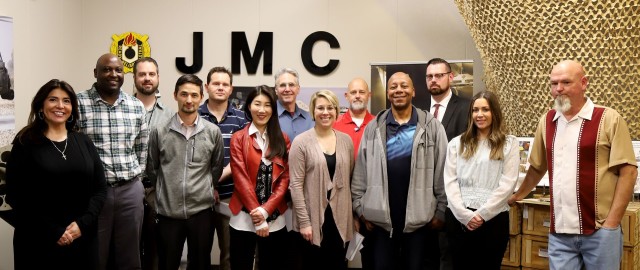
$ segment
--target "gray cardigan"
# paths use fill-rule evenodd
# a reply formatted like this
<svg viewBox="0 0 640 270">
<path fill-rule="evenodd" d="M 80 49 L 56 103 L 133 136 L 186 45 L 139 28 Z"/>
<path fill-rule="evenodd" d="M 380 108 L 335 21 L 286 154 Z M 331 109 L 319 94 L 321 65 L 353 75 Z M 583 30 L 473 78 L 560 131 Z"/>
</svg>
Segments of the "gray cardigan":
<svg viewBox="0 0 640 270">
<path fill-rule="evenodd" d="M 443 221 L 447 203 L 443 180 L 443 172 L 448 142 L 444 128 L 431 114 L 414 107 L 418 117 L 418 122 L 413 140 L 411 167 L 411 177 L 409 187 L 406 210 L 406 217 L 403 232 L 412 232 L 422 227 L 431 221 L 434 216 Z M 360 146 L 353 174 L 351 187 L 353 204 L 353 209 L 358 215 L 388 231 L 392 231 L 392 227 L 389 209 L 386 146 L 386 117 L 392 110 L 388 109 L 381 112 L 366 126 Z"/>
<path fill-rule="evenodd" d="M 203 210 L 212 208 L 214 203 L 213 188 L 221 176 L 222 169 L 224 145 L 221 133 L 218 127 L 211 123 L 200 118 L 197 120 L 196 129 L 188 139 L 182 132 L 181 125 L 177 113 L 166 124 L 152 129 L 149 140 L 149 150 L 147 170 L 147 175 L 156 188 L 157 197 L 156 204 L 157 213 L 164 216 L 177 219 L 185 219 Z"/>
<path fill-rule="evenodd" d="M 336 137 L 336 165 L 333 182 L 330 178 L 325 156 L 318 142 L 314 127 L 298 135 L 293 142 L 289 152 L 290 180 L 289 188 L 293 203 L 293 226 L 295 231 L 308 226 L 312 227 L 313 245 L 320 246 L 322 239 L 322 226 L 324 222 L 324 215 L 326 208 L 330 205 L 337 228 L 344 243 L 350 241 L 353 235 L 353 217 L 350 186 L 350 180 L 354 162 L 353 157 L 353 144 L 351 139 L 347 134 L 334 130 Z M 327 201 L 327 193 L 331 189 L 331 196 Z"/>
</svg>

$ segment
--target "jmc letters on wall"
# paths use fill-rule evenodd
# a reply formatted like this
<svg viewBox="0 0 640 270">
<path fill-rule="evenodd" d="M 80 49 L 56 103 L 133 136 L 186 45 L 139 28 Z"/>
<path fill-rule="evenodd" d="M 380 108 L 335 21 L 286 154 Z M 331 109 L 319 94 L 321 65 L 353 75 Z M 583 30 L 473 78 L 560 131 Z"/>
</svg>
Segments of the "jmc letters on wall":
<svg viewBox="0 0 640 270">
<path fill-rule="evenodd" d="M 273 62 L 273 32 L 260 32 L 252 54 L 245 32 L 232 32 L 231 47 L 231 69 L 233 74 L 240 74 L 241 66 L 241 55 L 244 60 L 248 74 L 256 74 L 261 59 L 264 58 L 263 69 L 263 74 L 271 75 L 273 70 L 272 64 Z M 322 76 L 327 75 L 334 71 L 338 66 L 340 61 L 336 59 L 330 59 L 328 63 L 324 66 L 319 66 L 312 60 L 312 54 L 315 43 L 322 41 L 327 42 L 331 49 L 339 49 L 340 45 L 336 37 L 330 33 L 322 31 L 318 31 L 308 35 L 304 40 L 300 52 L 301 59 L 306 70 L 315 75 Z M 178 70 L 183 73 L 188 74 L 193 74 L 198 72 L 202 69 L 203 63 L 203 32 L 193 32 L 193 65 L 187 65 L 186 57 L 176 57 L 175 63 Z"/>
</svg>

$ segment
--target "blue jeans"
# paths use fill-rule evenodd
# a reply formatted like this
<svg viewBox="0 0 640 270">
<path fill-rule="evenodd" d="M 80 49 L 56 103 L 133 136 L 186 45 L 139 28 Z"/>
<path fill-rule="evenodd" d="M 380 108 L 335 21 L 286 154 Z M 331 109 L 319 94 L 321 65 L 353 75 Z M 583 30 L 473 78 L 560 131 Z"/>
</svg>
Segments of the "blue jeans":
<svg viewBox="0 0 640 270">
<path fill-rule="evenodd" d="M 584 265 L 587 270 L 596 269 L 619 269 L 623 247 L 622 233 L 620 225 L 615 229 L 603 228 L 599 229 L 591 235 L 567 234 L 549 234 L 549 255 L 550 269 L 580 269 Z"/>
</svg>

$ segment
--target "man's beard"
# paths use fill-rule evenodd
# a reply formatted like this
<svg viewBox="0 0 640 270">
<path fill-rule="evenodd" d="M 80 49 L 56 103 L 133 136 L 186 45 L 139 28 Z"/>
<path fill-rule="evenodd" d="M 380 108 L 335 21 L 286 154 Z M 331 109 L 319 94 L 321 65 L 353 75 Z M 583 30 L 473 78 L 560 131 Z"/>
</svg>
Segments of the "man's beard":
<svg viewBox="0 0 640 270">
<path fill-rule="evenodd" d="M 361 101 L 355 101 L 351 103 L 350 108 L 353 111 L 360 111 L 366 109 L 366 105 Z"/>
<path fill-rule="evenodd" d="M 569 111 L 571 107 L 571 103 L 570 99 L 566 96 L 562 95 L 558 95 L 554 100 L 554 106 L 556 110 L 562 113 L 565 113 Z"/>
<path fill-rule="evenodd" d="M 447 91 L 445 90 L 447 89 L 443 89 L 438 86 L 434 86 L 433 88 L 428 88 L 428 90 L 432 96 L 437 96 L 442 94 Z"/>
<path fill-rule="evenodd" d="M 141 87 L 138 87 L 136 84 L 136 90 L 140 93 L 147 96 L 154 95 L 158 92 L 158 87 L 152 87 L 152 88 L 148 90 L 144 88 L 144 85 L 141 85 Z"/>
</svg>

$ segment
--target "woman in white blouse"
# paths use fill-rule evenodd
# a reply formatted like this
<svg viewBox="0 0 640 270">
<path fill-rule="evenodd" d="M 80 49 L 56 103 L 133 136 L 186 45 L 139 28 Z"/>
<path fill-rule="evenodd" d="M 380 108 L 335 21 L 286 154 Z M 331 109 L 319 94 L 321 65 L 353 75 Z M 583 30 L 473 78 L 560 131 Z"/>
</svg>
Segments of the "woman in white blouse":
<svg viewBox="0 0 640 270">
<path fill-rule="evenodd" d="M 513 135 L 506 135 L 503 117 L 497 97 L 491 92 L 487 91 L 476 94 L 472 99 L 467 130 L 449 142 L 444 175 L 445 189 L 448 201 L 448 208 L 446 212 L 446 229 L 451 251 L 454 269 L 473 269 L 481 266 L 482 269 L 499 269 L 509 238 L 508 232 L 509 220 L 507 201 L 515 187 L 518 175 L 519 153 L 518 141 Z"/>
</svg>

